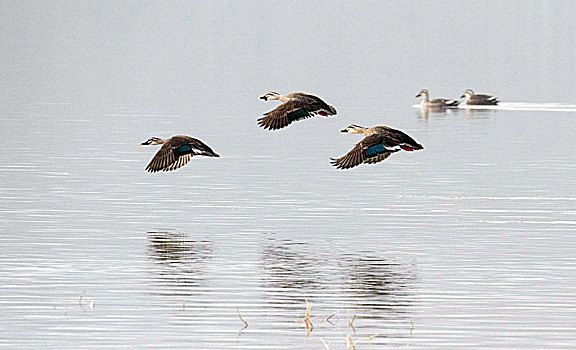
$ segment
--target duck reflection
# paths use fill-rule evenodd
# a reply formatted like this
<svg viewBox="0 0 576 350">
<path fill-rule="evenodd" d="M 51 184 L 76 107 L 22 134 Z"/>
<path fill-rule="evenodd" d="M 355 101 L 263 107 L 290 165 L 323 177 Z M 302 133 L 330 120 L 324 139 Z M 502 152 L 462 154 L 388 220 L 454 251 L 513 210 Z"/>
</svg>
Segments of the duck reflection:
<svg viewBox="0 0 576 350">
<path fill-rule="evenodd" d="M 152 270 L 154 284 L 160 288 L 162 294 L 179 295 L 191 295 L 193 288 L 199 286 L 205 278 L 205 272 L 208 261 L 213 256 L 212 241 L 201 241 L 193 240 L 185 234 L 167 231 L 153 231 L 147 232 L 148 238 L 148 253 L 150 260 L 154 262 L 155 266 Z"/>
<path fill-rule="evenodd" d="M 301 311 L 305 299 L 312 301 L 316 312 L 329 314 L 345 308 L 347 313 L 357 314 L 374 319 L 396 317 L 407 312 L 409 306 L 413 304 L 412 288 L 416 279 L 413 266 L 388 260 L 373 253 L 341 254 L 320 249 L 316 249 L 308 244 L 295 242 L 290 240 L 279 240 L 269 239 L 263 249 L 260 257 L 263 267 L 262 283 L 265 288 L 265 294 L 271 307 L 275 308 L 290 309 L 297 307 Z"/>
<path fill-rule="evenodd" d="M 373 255 L 348 255 L 340 257 L 346 271 L 345 274 L 347 276 L 346 287 L 347 293 L 351 299 L 351 303 L 356 308 L 370 310 L 381 310 L 385 309 L 398 313 L 402 313 L 406 311 L 406 307 L 413 303 L 411 294 L 411 290 L 415 280 L 415 274 L 411 265 L 389 261 Z"/>
<path fill-rule="evenodd" d="M 266 287 L 285 289 L 317 289 L 322 288 L 318 269 L 319 269 L 318 263 L 307 251 L 307 245 L 289 240 L 280 240 L 270 239 L 263 247 L 261 256 L 265 277 L 263 282 Z M 299 248 L 302 252 L 298 252 Z"/>
<path fill-rule="evenodd" d="M 425 120 L 429 119 L 431 113 L 439 115 L 444 115 L 458 112 L 457 108 L 435 107 L 433 107 L 421 106 L 420 109 L 420 113 L 419 115 L 420 119 Z"/>
<path fill-rule="evenodd" d="M 483 109 L 471 107 L 472 108 L 465 108 L 465 113 L 466 117 L 474 118 L 478 119 L 483 118 L 487 118 L 492 115 L 493 115 L 499 111 L 496 109 Z"/>
</svg>

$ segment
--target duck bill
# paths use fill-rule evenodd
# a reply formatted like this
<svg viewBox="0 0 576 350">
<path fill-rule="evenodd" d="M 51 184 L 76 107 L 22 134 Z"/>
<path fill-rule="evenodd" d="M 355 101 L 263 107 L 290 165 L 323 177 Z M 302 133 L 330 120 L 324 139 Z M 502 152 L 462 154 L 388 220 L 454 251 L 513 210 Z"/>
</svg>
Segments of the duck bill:
<svg viewBox="0 0 576 350">
<path fill-rule="evenodd" d="M 417 94 L 415 97 L 417 98 L 421 96 L 421 94 Z"/>
<path fill-rule="evenodd" d="M 146 141 L 140 144 L 141 145 L 150 145 L 150 142 L 148 141 Z"/>
<path fill-rule="evenodd" d="M 348 133 L 348 129 L 343 129 L 339 131 L 342 133 Z"/>
<path fill-rule="evenodd" d="M 461 95 L 460 98 L 465 98 L 465 95 Z"/>
<path fill-rule="evenodd" d="M 262 96 L 258 98 L 265 100 L 263 101 L 267 101 L 268 97 L 267 99 L 267 96 Z"/>
</svg>

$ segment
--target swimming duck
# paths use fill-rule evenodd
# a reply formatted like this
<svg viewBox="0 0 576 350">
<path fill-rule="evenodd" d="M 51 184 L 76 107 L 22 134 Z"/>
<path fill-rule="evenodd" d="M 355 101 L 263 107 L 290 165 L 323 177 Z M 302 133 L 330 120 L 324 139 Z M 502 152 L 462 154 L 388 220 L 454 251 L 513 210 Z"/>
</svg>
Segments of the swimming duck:
<svg viewBox="0 0 576 350">
<path fill-rule="evenodd" d="M 169 171 L 177 169 L 188 163 L 192 156 L 199 155 L 213 157 L 221 157 L 208 146 L 201 141 L 192 137 L 183 135 L 177 135 L 167 139 L 163 139 L 156 137 L 151 137 L 140 145 L 157 145 L 162 144 L 161 148 L 152 159 L 146 168 L 148 172 Z"/>
<path fill-rule="evenodd" d="M 312 117 L 318 114 L 324 116 L 331 116 L 337 114 L 337 110 L 316 96 L 304 93 L 291 93 L 286 95 L 282 95 L 276 92 L 270 92 L 259 98 L 265 101 L 272 100 L 279 100 L 284 103 L 273 110 L 264 114 L 264 117 L 258 119 L 258 124 L 265 129 L 275 130 L 283 128 L 295 121 L 297 121 Z"/>
<path fill-rule="evenodd" d="M 497 97 L 489 96 L 491 95 L 479 94 L 475 94 L 473 90 L 468 88 L 460 98 L 466 98 L 466 104 L 469 105 L 496 105 L 500 102 Z"/>
<path fill-rule="evenodd" d="M 427 107 L 446 108 L 455 107 L 459 105 L 459 101 L 449 99 L 445 99 L 441 98 L 437 99 L 429 100 L 429 91 L 426 89 L 422 89 L 415 97 L 422 97 L 421 106 L 423 107 Z"/>
<path fill-rule="evenodd" d="M 354 167 L 364 163 L 370 164 L 377 163 L 386 159 L 393 153 L 403 150 L 408 151 L 420 150 L 424 148 L 412 138 L 403 132 L 386 126 L 377 126 L 368 128 L 352 124 L 346 128 L 340 131 L 344 133 L 361 134 L 366 137 L 361 141 L 350 151 L 342 157 L 336 159 L 332 158 L 331 164 L 335 166 L 339 169 L 346 169 Z"/>
</svg>

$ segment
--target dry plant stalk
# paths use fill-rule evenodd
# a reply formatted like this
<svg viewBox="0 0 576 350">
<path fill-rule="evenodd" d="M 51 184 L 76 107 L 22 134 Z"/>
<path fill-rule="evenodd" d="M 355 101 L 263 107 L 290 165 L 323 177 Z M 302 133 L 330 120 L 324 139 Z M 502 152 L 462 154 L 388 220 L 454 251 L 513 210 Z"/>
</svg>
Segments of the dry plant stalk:
<svg viewBox="0 0 576 350">
<path fill-rule="evenodd" d="M 365 340 L 366 340 L 370 343 L 377 335 L 378 334 L 373 334 L 373 335 L 366 337 L 359 338 L 354 342 L 353 343 L 354 347 L 358 342 Z"/>
<path fill-rule="evenodd" d="M 304 320 L 305 325 L 307 334 L 307 338 L 309 336 L 312 328 L 312 324 L 310 320 L 311 303 L 310 303 L 306 300 L 305 299 L 306 305 L 306 314 Z"/>
<path fill-rule="evenodd" d="M 413 320 L 410 320 L 411 326 L 410 331 L 410 335 L 414 334 L 413 333 L 414 328 L 414 324 Z"/>
<path fill-rule="evenodd" d="M 356 350 L 355 344 L 352 339 L 350 335 L 349 334 L 346 338 L 346 344 L 347 350 Z"/>
<path fill-rule="evenodd" d="M 247 328 L 248 327 L 248 323 L 243 319 L 240 313 L 238 308 L 237 307 L 237 312 L 239 319 L 243 322 L 244 326 L 244 327 L 240 329 L 243 330 Z"/>
<path fill-rule="evenodd" d="M 80 307 L 83 308 L 82 301 L 82 300 L 84 296 L 87 291 L 88 290 L 84 290 L 81 294 L 79 298 L 79 301 L 78 302 Z"/>
<path fill-rule="evenodd" d="M 323 338 L 320 338 L 320 342 L 321 341 L 323 345 L 326 350 L 330 350 L 329 347 L 329 345 L 325 342 Z"/>
<path fill-rule="evenodd" d="M 352 337 L 349 335 L 347 336 L 346 341 L 347 346 L 347 350 L 356 350 L 356 344 L 360 342 L 361 341 L 367 340 L 370 343 L 374 338 L 378 336 L 377 334 L 373 334 L 373 335 L 366 337 L 362 337 L 355 340 L 357 341 L 353 341 Z"/>
<path fill-rule="evenodd" d="M 352 328 L 354 332 L 355 334 L 356 332 L 356 330 L 353 324 L 355 320 L 356 316 L 356 313 L 352 318 L 350 322 L 349 323 L 350 328 Z"/>
<path fill-rule="evenodd" d="M 332 322 L 331 323 L 331 318 L 335 316 L 336 314 L 336 312 L 333 313 L 329 316 L 326 318 L 326 321 L 331 324 L 335 324 Z"/>
</svg>

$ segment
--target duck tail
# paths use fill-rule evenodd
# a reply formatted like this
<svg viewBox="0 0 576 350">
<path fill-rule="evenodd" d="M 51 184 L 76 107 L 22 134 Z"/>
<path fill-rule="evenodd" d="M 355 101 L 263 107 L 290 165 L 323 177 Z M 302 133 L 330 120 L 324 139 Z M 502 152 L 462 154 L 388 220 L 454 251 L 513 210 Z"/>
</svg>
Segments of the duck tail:
<svg viewBox="0 0 576 350">
<path fill-rule="evenodd" d="M 318 111 L 318 114 L 325 117 L 328 116 L 336 115 L 337 113 L 336 109 L 333 107 L 328 105 L 328 108 L 323 108 L 322 110 Z"/>
<path fill-rule="evenodd" d="M 211 157 L 220 157 L 220 155 L 213 151 L 211 148 L 207 147 L 207 149 L 203 150 L 202 151 L 199 155 Z"/>
<path fill-rule="evenodd" d="M 408 144 L 404 143 L 399 145 L 404 151 L 408 151 L 411 152 L 417 150 L 422 150 L 423 148 L 423 146 L 422 145 L 417 143 L 415 144 Z"/>
</svg>

